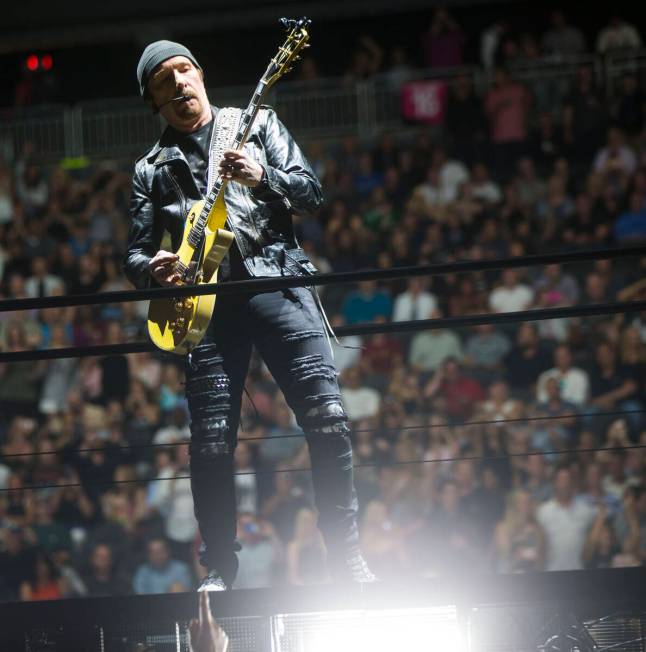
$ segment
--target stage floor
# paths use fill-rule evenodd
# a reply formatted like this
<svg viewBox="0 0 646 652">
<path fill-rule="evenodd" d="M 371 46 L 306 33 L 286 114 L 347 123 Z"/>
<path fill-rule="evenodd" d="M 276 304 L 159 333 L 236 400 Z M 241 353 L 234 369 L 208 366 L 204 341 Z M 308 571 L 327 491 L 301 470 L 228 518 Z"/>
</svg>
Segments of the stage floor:
<svg viewBox="0 0 646 652">
<path fill-rule="evenodd" d="M 357 650 L 409 652 L 433 650 L 444 652 L 505 652 L 540 649 L 553 635 L 569 633 L 582 639 L 578 645 L 599 652 L 605 649 L 646 652 L 642 638 L 646 633 L 646 568 L 440 578 L 430 580 L 343 586 L 333 585 L 243 590 L 212 594 L 211 604 L 214 615 L 231 637 L 230 652 L 348 652 Z M 5 603 L 0 605 L 0 651 L 5 652 L 103 652 L 186 651 L 186 623 L 197 614 L 197 594 L 168 594 L 164 595 L 76 599 L 34 603 Z"/>
</svg>

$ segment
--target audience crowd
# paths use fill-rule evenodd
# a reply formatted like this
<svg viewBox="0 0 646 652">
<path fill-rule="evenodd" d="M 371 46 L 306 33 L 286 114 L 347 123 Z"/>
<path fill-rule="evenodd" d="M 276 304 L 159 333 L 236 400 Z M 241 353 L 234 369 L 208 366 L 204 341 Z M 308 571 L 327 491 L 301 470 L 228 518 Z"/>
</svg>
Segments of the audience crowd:
<svg viewBox="0 0 646 652">
<path fill-rule="evenodd" d="M 646 557 L 646 312 L 433 330 L 413 334 L 346 337 L 333 344 L 353 436 L 363 550 L 373 570 L 382 578 L 480 571 L 514 572 L 644 565 Z M 580 250 L 643 242 L 646 238 L 646 137 L 643 94 L 638 78 L 628 74 L 610 102 L 599 93 L 591 70 L 583 66 L 549 112 L 540 88 L 519 84 L 504 68 L 497 68 L 489 91 L 477 96 L 466 78 L 457 78 L 451 90 L 446 126 L 439 132 L 418 134 L 413 142 L 387 133 L 369 144 L 348 136 L 334 145 L 312 142 L 304 146 L 328 199 L 318 215 L 295 217 L 297 235 L 320 271 L 342 271 Z M 0 599 L 27 600 L 192 590 L 202 571 L 195 559 L 200 537 L 193 514 L 189 474 L 188 419 L 181 358 L 143 354 L 0 364 Z M 131 163 L 110 162 L 77 169 L 41 166 L 27 146 L 17 160 L 0 166 L 0 296 L 35 297 L 128 289 L 120 266 L 127 241 Z M 316 525 L 305 440 L 261 360 L 252 359 L 236 461 L 241 553 L 237 587 L 326 582 L 324 547 Z M 333 325 L 463 316 L 646 298 L 646 258 L 633 258 L 527 268 L 324 288 L 322 298 Z M 146 337 L 146 304 L 131 303 L 0 314 L 0 351 L 143 341 Z M 582 45 L 574 29 L 558 23 L 541 44 L 546 51 L 579 51 Z M 430 60 L 447 55 L 430 34 L 424 53 Z M 598 49 L 614 47 L 619 31 L 600 36 Z"/>
</svg>

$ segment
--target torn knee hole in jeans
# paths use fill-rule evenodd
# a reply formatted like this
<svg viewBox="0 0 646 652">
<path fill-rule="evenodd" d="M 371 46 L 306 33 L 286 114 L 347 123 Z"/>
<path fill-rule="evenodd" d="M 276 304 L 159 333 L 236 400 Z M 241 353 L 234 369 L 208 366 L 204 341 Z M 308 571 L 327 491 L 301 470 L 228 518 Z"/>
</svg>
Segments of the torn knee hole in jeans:
<svg viewBox="0 0 646 652">
<path fill-rule="evenodd" d="M 308 418 L 317 417 L 327 420 L 341 418 L 345 420 L 347 416 L 340 402 L 336 401 L 317 406 L 310 409 L 305 413 Z"/>
<path fill-rule="evenodd" d="M 217 352 L 218 348 L 216 344 L 211 344 L 199 347 L 193 350 L 190 355 L 190 359 L 187 358 L 187 363 L 190 368 L 194 370 L 202 369 L 211 365 L 221 365 L 223 361 L 223 356 Z"/>
<path fill-rule="evenodd" d="M 220 415 L 202 419 L 197 422 L 193 420 L 190 427 L 191 433 L 190 453 L 195 462 L 208 459 L 229 453 L 231 449 L 228 439 L 229 429 L 228 419 L 224 416 Z"/>
<path fill-rule="evenodd" d="M 340 423 L 334 423 L 327 425 L 320 425 L 309 428 L 309 434 L 314 436 L 335 434 L 336 435 L 350 435 L 350 429 L 345 421 Z"/>
<path fill-rule="evenodd" d="M 194 463 L 198 463 L 220 457 L 229 454 L 231 450 L 228 442 L 203 442 L 199 443 L 191 443 L 189 451 Z"/>
<path fill-rule="evenodd" d="M 311 409 L 316 409 L 324 405 L 335 403 L 341 403 L 341 397 L 338 391 L 335 392 L 310 394 L 304 397 L 304 405 L 311 406 Z"/>
<path fill-rule="evenodd" d="M 316 379 L 320 379 L 333 381 L 336 380 L 336 371 L 333 365 L 325 363 L 322 355 L 317 354 L 300 357 L 295 359 L 291 369 L 292 373 L 293 383 L 299 383 Z"/>
<path fill-rule="evenodd" d="M 283 342 L 296 342 L 314 338 L 324 337 L 324 333 L 322 331 L 314 330 L 304 330 L 296 332 L 284 334 L 281 338 Z"/>
<path fill-rule="evenodd" d="M 348 434 L 350 430 L 347 424 L 347 414 L 337 397 L 334 401 L 310 408 L 305 414 L 307 422 L 307 426 L 306 430 L 311 434 Z"/>
</svg>

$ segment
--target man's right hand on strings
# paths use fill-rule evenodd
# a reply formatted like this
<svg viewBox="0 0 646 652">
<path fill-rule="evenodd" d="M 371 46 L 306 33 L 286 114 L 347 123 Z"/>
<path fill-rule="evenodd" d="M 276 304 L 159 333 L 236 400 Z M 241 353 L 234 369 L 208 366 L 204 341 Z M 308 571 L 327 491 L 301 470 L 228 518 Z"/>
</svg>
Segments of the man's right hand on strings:
<svg viewBox="0 0 646 652">
<path fill-rule="evenodd" d="M 160 285 L 165 286 L 171 286 L 176 284 L 180 279 L 180 274 L 175 270 L 175 265 L 179 258 L 175 253 L 159 250 L 149 262 L 149 270 L 151 274 Z"/>
</svg>

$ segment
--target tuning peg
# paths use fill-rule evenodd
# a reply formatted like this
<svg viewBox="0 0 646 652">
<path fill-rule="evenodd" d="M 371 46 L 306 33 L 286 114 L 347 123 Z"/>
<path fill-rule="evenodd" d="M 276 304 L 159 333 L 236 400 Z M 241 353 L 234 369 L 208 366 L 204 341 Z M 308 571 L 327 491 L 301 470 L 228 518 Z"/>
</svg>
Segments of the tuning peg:
<svg viewBox="0 0 646 652">
<path fill-rule="evenodd" d="M 297 20 L 283 17 L 278 20 L 284 28 L 288 30 L 297 29 L 295 28 L 301 29 L 305 28 L 306 30 L 311 24 L 311 20 L 306 17 L 302 17 Z"/>
<path fill-rule="evenodd" d="M 293 19 L 290 19 L 283 17 L 279 19 L 279 21 L 284 28 L 288 30 L 292 29 L 297 25 L 297 21 Z"/>
</svg>

